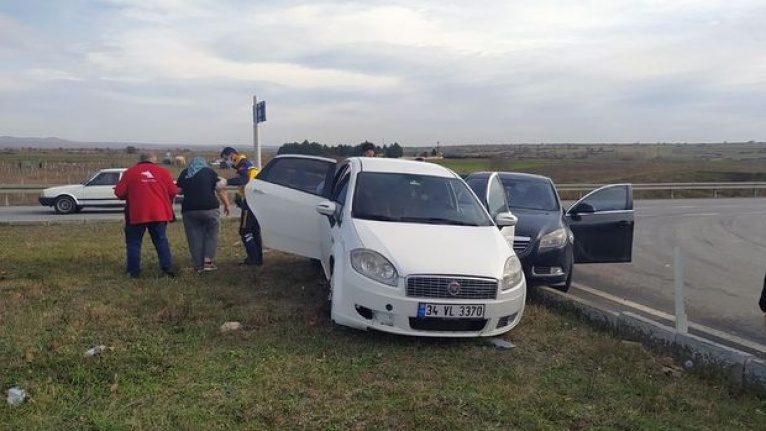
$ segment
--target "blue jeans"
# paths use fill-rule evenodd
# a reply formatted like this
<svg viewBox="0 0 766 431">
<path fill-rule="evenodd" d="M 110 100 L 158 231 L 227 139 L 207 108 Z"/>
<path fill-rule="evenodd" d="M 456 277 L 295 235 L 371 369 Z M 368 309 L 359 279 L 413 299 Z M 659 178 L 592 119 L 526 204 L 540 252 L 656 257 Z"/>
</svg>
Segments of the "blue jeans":
<svg viewBox="0 0 766 431">
<path fill-rule="evenodd" d="M 164 272 L 168 272 L 172 271 L 172 256 L 166 232 L 167 228 L 167 222 L 154 222 L 152 223 L 126 225 L 124 231 L 125 231 L 127 255 L 127 271 L 131 276 L 136 276 L 140 273 L 141 267 L 141 251 L 144 232 L 148 230 L 153 244 L 157 252 L 160 268 Z"/>
</svg>

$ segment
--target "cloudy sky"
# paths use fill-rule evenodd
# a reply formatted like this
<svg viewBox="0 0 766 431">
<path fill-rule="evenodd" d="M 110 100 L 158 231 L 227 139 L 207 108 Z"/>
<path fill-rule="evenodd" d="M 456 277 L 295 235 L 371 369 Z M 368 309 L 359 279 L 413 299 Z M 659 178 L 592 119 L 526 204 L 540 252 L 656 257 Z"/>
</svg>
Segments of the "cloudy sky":
<svg viewBox="0 0 766 431">
<path fill-rule="evenodd" d="M 47 137 L 54 136 L 72 140 L 207 144 L 252 142 L 252 96 L 267 103 L 267 121 L 259 126 L 262 143 L 272 145 L 307 139 L 330 145 L 368 140 L 380 144 L 398 142 L 404 146 L 541 142 L 702 142 L 766 140 L 766 2 L 762 0 L 572 0 L 445 0 L 0 0 L 0 135 Z"/>
</svg>

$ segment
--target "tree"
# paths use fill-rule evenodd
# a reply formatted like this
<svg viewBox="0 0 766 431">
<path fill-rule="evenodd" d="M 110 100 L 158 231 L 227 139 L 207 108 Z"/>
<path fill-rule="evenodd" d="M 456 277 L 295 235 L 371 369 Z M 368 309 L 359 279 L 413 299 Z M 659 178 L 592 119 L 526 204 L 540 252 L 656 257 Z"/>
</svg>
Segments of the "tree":
<svg viewBox="0 0 766 431">
<path fill-rule="evenodd" d="M 130 146 L 126 147 L 126 152 L 129 154 L 134 154 L 137 152 L 137 148 L 134 146 Z"/>
<path fill-rule="evenodd" d="M 384 153 L 385 157 L 392 158 L 399 158 L 403 156 L 404 154 L 403 148 L 396 142 L 389 147 L 384 150 Z"/>
</svg>

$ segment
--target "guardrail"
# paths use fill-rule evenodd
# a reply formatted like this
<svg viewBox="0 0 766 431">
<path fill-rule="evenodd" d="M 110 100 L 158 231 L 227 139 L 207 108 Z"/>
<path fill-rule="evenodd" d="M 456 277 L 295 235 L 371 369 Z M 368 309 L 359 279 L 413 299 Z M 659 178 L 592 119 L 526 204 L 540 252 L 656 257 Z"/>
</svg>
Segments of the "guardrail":
<svg viewBox="0 0 766 431">
<path fill-rule="evenodd" d="M 669 191 L 669 198 L 675 198 L 676 191 L 701 190 L 709 190 L 713 192 L 713 197 L 718 197 L 720 190 L 752 190 L 752 196 L 757 198 L 759 190 L 766 189 L 766 182 L 684 182 L 682 183 L 632 183 L 633 191 Z M 559 192 L 576 192 L 581 195 L 586 192 L 593 190 L 605 184 L 558 184 L 556 187 Z"/>
<path fill-rule="evenodd" d="M 727 190 L 747 190 L 752 191 L 752 197 L 758 197 L 760 189 L 766 189 L 766 182 L 685 182 L 681 183 L 634 183 L 632 186 L 634 191 L 668 191 L 668 198 L 675 198 L 678 191 L 703 190 L 708 190 L 712 192 L 714 197 L 718 197 L 720 191 Z M 0 195 L 5 195 L 5 205 L 9 205 L 8 200 L 8 195 L 11 194 L 23 195 L 28 194 L 39 194 L 44 188 L 51 187 L 46 185 L 14 184 L 0 184 Z M 567 192 L 572 193 L 576 193 L 581 196 L 585 193 L 605 185 L 603 184 L 575 183 L 577 184 L 557 184 L 557 190 L 561 193 Z M 235 190 L 235 187 L 229 187 L 230 189 Z"/>
</svg>

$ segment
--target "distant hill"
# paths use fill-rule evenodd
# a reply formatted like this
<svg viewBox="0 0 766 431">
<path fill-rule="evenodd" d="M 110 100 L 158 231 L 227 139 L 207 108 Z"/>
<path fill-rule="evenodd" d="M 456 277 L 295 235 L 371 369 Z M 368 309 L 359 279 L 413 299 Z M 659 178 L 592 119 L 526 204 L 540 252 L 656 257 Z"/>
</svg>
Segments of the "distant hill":
<svg viewBox="0 0 766 431">
<path fill-rule="evenodd" d="M 105 142 L 97 142 L 75 141 L 54 137 L 26 137 L 0 136 L 0 149 L 19 148 L 53 149 L 64 148 L 68 149 L 77 148 L 106 148 L 119 149 L 131 146 L 138 148 L 161 149 L 193 148 L 196 150 L 206 149 L 213 150 L 220 149 L 221 145 L 217 144 L 206 145 L 182 143 L 165 143 L 165 144 L 153 143 L 109 141 Z M 252 143 L 247 144 L 237 144 L 244 148 L 252 145 Z M 278 148 L 264 145 L 263 148 Z"/>
</svg>

